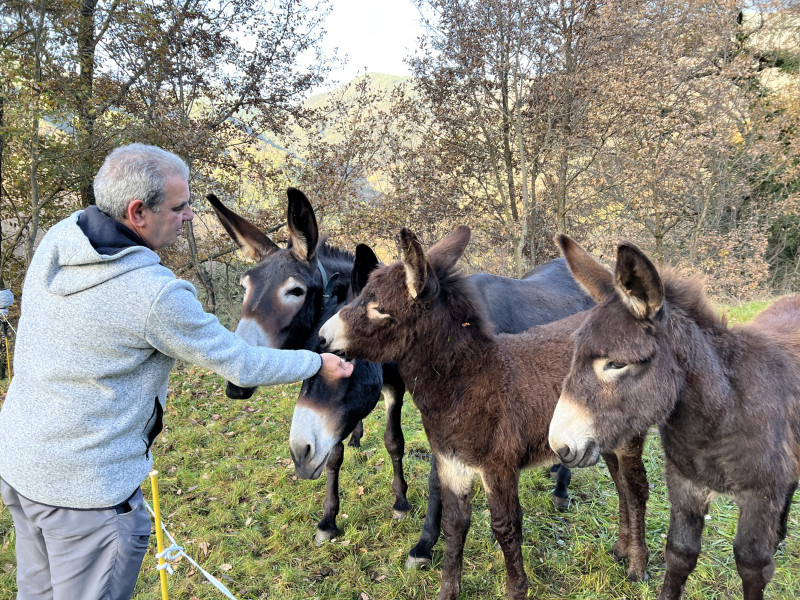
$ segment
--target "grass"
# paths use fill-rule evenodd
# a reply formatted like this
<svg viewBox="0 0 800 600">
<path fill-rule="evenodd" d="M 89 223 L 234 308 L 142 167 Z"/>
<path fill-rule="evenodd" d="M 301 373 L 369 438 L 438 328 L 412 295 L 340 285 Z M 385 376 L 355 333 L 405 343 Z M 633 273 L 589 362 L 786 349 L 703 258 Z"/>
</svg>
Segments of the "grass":
<svg viewBox="0 0 800 600">
<path fill-rule="evenodd" d="M 321 517 L 325 480 L 306 481 L 295 478 L 287 443 L 297 385 L 262 388 L 248 401 L 225 398 L 223 381 L 211 372 L 180 363 L 173 373 L 165 429 L 153 450 L 159 474 L 162 517 L 170 534 L 200 566 L 221 580 L 239 600 L 257 599 L 420 600 L 437 597 L 444 542 L 440 540 L 435 549 L 433 569 L 408 572 L 403 568 L 407 551 L 417 541 L 427 499 L 428 449 L 418 413 L 407 396 L 403 412 L 406 452 L 405 466 L 412 512 L 403 521 L 392 520 L 391 463 L 382 443 L 384 415 L 380 407 L 367 418 L 361 449 L 347 448 L 341 478 L 340 536 L 319 547 L 314 542 L 316 522 Z M 657 432 L 649 435 L 644 456 L 652 488 L 647 517 L 647 540 L 651 553 L 648 583 L 627 583 L 624 566 L 615 562 L 609 553 L 615 540 L 617 496 L 607 471 L 602 466 L 573 471 L 570 511 L 562 514 L 553 508 L 548 497 L 552 486 L 546 468 L 525 471 L 520 486 L 524 515 L 524 558 L 531 584 L 531 597 L 562 599 L 656 599 L 663 575 L 663 552 L 669 509 Z M 731 546 L 738 512 L 730 500 L 714 500 L 705 529 L 699 565 L 688 581 L 684 599 L 722 599 L 742 597 Z M 473 501 L 473 519 L 465 550 L 462 599 L 505 598 L 503 557 L 491 538 L 488 509 L 480 483 L 476 483 Z M 800 530 L 795 513 L 790 518 L 789 537 L 777 556 L 776 575 L 767 589 L 768 599 L 800 598 Z M 225 598 L 185 559 L 173 564 L 176 573 L 169 576 L 170 598 L 190 600 L 215 600 Z M 0 599 L 15 597 L 14 531 L 9 513 L 0 502 Z M 161 599 L 153 538 L 133 597 L 137 600 Z M 144 482 L 145 498 L 151 499 L 150 484 Z M 4 396 L 7 382 L 0 382 L 0 399 Z"/>
<path fill-rule="evenodd" d="M 727 316 L 730 325 L 747 322 L 759 312 L 771 304 L 770 300 L 760 300 L 751 302 L 726 306 L 722 310 Z"/>
</svg>

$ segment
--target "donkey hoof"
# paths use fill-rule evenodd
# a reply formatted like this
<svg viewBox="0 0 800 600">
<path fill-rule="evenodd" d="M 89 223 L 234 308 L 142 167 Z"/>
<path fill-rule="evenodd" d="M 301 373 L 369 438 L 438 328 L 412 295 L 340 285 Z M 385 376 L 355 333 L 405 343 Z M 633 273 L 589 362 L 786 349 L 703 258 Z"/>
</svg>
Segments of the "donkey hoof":
<svg viewBox="0 0 800 600">
<path fill-rule="evenodd" d="M 553 504 L 558 511 L 564 512 L 568 510 L 570 505 L 570 501 L 569 497 L 561 497 L 551 494 L 551 499 Z"/>
<path fill-rule="evenodd" d="M 632 572 L 627 573 L 627 581 L 634 583 L 645 582 L 649 580 L 649 576 L 646 571 L 642 574 Z"/>
<path fill-rule="evenodd" d="M 406 570 L 422 569 L 431 567 L 432 563 L 431 558 L 427 557 L 416 557 L 409 555 L 407 558 L 405 565 Z"/>
<path fill-rule="evenodd" d="M 393 509 L 393 519 L 398 521 L 404 519 L 408 514 L 408 510 L 398 509 Z"/>
<path fill-rule="evenodd" d="M 317 529 L 315 537 L 315 541 L 317 545 L 321 545 L 326 542 L 330 541 L 336 537 L 336 530 L 327 530 Z"/>
</svg>

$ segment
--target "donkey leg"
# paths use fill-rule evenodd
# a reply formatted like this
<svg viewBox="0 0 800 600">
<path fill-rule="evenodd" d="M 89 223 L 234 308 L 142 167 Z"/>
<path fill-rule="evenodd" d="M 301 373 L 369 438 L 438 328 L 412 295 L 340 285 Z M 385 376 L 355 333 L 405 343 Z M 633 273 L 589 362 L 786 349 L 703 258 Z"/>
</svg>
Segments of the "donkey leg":
<svg viewBox="0 0 800 600">
<path fill-rule="evenodd" d="M 645 537 L 645 521 L 646 503 L 649 498 L 649 486 L 642 458 L 644 436 L 640 436 L 616 452 L 613 461 L 607 463 L 618 490 L 620 510 L 620 547 L 615 544 L 614 554 L 619 560 L 626 555 L 629 560 L 627 578 L 631 581 L 641 581 L 649 579 L 646 571 L 649 555 Z M 612 462 L 617 472 L 612 471 Z"/>
<path fill-rule="evenodd" d="M 736 498 L 739 508 L 739 516 L 736 536 L 734 540 L 734 555 L 738 572 L 742 580 L 743 600 L 763 600 L 765 586 L 773 577 L 775 568 L 774 555 L 778 540 L 783 514 L 785 510 L 787 489 L 767 490 L 761 489 L 737 493 Z"/>
<path fill-rule="evenodd" d="M 473 472 L 461 464 L 454 461 L 443 460 L 439 455 L 437 461 L 441 484 L 442 508 L 442 527 L 445 539 L 445 559 L 442 571 L 442 584 L 437 600 L 456 600 L 459 594 L 463 565 L 463 550 L 471 519 L 471 499 Z"/>
<path fill-rule="evenodd" d="M 432 549 L 440 537 L 442 514 L 442 506 L 441 489 L 435 454 L 431 460 L 431 468 L 429 476 L 429 492 L 426 515 L 419 541 L 409 552 L 406 562 L 406 569 L 430 566 L 432 562 Z"/>
<path fill-rule="evenodd" d="M 663 587 L 658 600 L 679 600 L 688 576 L 695 569 L 701 546 L 701 537 L 710 497 L 710 490 L 697 487 L 679 473 L 668 458 L 665 462 L 666 468 L 666 479 L 671 507 L 669 529 L 665 551 L 666 569 Z"/>
<path fill-rule="evenodd" d="M 348 446 L 353 447 L 360 448 L 361 444 L 361 440 L 364 434 L 364 430 L 363 421 L 360 419 L 358 423 L 351 434 L 348 444 Z"/>
<path fill-rule="evenodd" d="M 571 470 L 562 464 L 553 466 L 557 469 L 553 472 L 553 467 L 551 467 L 551 477 L 555 472 L 555 481 L 556 485 L 554 490 L 551 494 L 551 499 L 555 507 L 560 511 L 566 511 L 569 507 L 569 502 L 568 487 L 571 480 Z"/>
<path fill-rule="evenodd" d="M 629 508 L 628 500 L 619 471 L 619 461 L 618 457 L 614 452 L 602 454 L 619 496 L 619 517 L 618 521 L 619 525 L 618 538 L 613 547 L 611 552 L 615 559 L 620 562 L 628 557 L 629 553 L 630 539 L 630 520 L 628 512 Z"/>
<path fill-rule="evenodd" d="M 493 475 L 484 474 L 484 486 L 487 491 L 491 520 L 492 531 L 503 552 L 506 566 L 506 587 L 507 597 L 511 600 L 524 600 L 527 596 L 529 584 L 525 571 L 521 549 L 522 539 L 522 510 L 520 505 L 518 492 L 519 472 L 506 474 L 504 478 Z"/>
<path fill-rule="evenodd" d="M 340 441 L 332 449 L 326 465 L 326 493 L 323 506 L 323 518 L 319 521 L 315 538 L 316 544 L 321 544 L 334 538 L 338 531 L 336 521 L 340 506 L 339 489 L 339 472 L 343 461 L 344 445 Z"/>
<path fill-rule="evenodd" d="M 403 459 L 405 447 L 405 443 L 401 425 L 401 416 L 405 386 L 399 376 L 396 377 L 397 381 L 387 381 L 386 369 L 384 369 L 384 383 L 383 394 L 387 415 L 386 428 L 384 434 L 384 443 L 392 462 L 393 474 L 392 490 L 396 499 L 393 506 L 394 518 L 401 519 L 405 517 L 410 509 L 410 505 L 407 499 L 407 491 L 408 485 L 404 477 L 403 468 Z"/>
</svg>

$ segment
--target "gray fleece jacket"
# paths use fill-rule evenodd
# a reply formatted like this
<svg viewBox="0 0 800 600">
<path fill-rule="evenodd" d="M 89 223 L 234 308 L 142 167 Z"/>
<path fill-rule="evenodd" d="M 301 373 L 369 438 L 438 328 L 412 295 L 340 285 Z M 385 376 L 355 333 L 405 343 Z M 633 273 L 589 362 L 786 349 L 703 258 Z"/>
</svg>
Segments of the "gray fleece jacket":
<svg viewBox="0 0 800 600">
<path fill-rule="evenodd" d="M 26 498 L 48 505 L 82 509 L 113 507 L 127 500 L 153 468 L 149 448 L 160 428 L 169 374 L 177 358 L 211 370 L 243 388 L 292 382 L 310 377 L 321 368 L 321 356 L 305 350 L 283 351 L 249 346 L 240 337 L 224 328 L 214 316 L 204 312 L 192 285 L 178 278 L 159 263 L 158 255 L 143 246 L 130 246 L 113 255 L 99 254 L 76 223 L 81 210 L 54 226 L 41 241 L 26 275 L 14 359 L 14 375 L 0 414 L 0 476 Z"/>
</svg>

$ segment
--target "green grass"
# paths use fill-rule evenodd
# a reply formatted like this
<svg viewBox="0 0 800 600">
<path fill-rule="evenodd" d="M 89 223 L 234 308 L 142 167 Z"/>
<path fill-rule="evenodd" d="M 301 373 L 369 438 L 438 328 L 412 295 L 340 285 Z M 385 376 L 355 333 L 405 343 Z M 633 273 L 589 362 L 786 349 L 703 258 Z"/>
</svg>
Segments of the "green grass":
<svg viewBox="0 0 800 600">
<path fill-rule="evenodd" d="M 729 325 L 746 322 L 755 316 L 759 312 L 771 304 L 771 300 L 760 300 L 736 305 L 729 305 L 720 310 L 727 315 Z"/>
<path fill-rule="evenodd" d="M 381 441 L 385 419 L 381 404 L 366 420 L 362 449 L 346 448 L 341 480 L 340 536 L 319 547 L 314 542 L 316 523 L 321 515 L 326 480 L 306 481 L 295 478 L 287 443 L 297 385 L 263 388 L 247 401 L 230 400 L 224 394 L 224 383 L 216 375 L 193 366 L 179 365 L 173 373 L 165 429 L 154 448 L 155 466 L 159 473 L 162 516 L 169 532 L 192 558 L 226 585 L 238 599 L 424 600 L 437 597 L 444 540 L 435 547 L 433 569 L 408 572 L 404 567 L 407 550 L 417 541 L 427 500 L 428 448 L 418 413 L 407 396 L 402 414 L 406 440 L 406 474 L 412 511 L 403 521 L 392 520 L 391 463 Z M 629 584 L 625 579 L 625 565 L 616 563 L 609 553 L 615 540 L 617 500 L 613 484 L 603 466 L 573 471 L 570 511 L 560 514 L 550 503 L 551 484 L 546 468 L 525 471 L 520 486 L 524 515 L 524 558 L 531 584 L 530 597 L 564 599 L 656 599 L 663 575 L 663 547 L 668 525 L 668 505 L 658 433 L 651 433 L 645 447 L 645 461 L 652 487 L 647 517 L 647 542 L 651 552 L 648 583 Z M 731 501 L 719 498 L 712 503 L 698 566 L 688 581 L 685 599 L 729 599 L 742 597 L 731 548 L 738 512 Z M 504 559 L 491 538 L 488 508 L 480 483 L 475 484 L 473 519 L 465 550 L 462 599 L 504 599 Z M 776 575 L 767 589 L 768 599 L 800 598 L 800 533 L 797 510 L 790 518 L 789 537 L 777 556 Z M 217 600 L 225 597 L 184 559 L 175 564 L 175 574 L 169 576 L 170 598 L 190 600 Z M 0 599 L 15 597 L 14 535 L 10 515 L 0 502 Z M 161 599 L 153 538 L 133 597 L 138 600 Z M 145 498 L 151 499 L 150 484 L 144 482 Z M 1 399 L 8 382 L 0 382 Z"/>
</svg>

